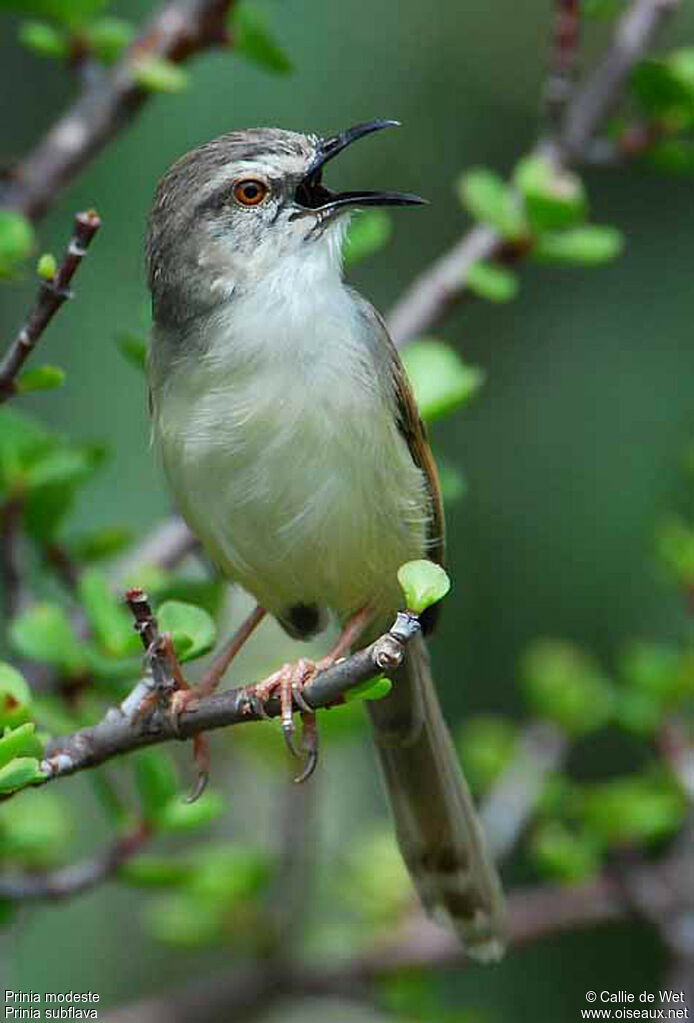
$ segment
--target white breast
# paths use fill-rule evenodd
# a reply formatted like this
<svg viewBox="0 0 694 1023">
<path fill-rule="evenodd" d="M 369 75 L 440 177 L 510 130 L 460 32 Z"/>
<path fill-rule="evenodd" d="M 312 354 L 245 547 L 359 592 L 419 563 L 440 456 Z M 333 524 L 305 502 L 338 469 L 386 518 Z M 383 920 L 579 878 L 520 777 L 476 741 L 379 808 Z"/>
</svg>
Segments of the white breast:
<svg viewBox="0 0 694 1023">
<path fill-rule="evenodd" d="M 185 517 L 225 573 L 250 591 L 262 606 L 279 616 L 298 603 L 328 607 L 343 618 L 368 603 L 387 614 L 399 605 L 396 569 L 406 560 L 424 555 L 426 544 L 427 500 L 423 474 L 415 466 L 395 423 L 393 403 L 384 372 L 386 355 L 369 343 L 353 297 L 336 276 L 311 282 L 302 265 L 302 288 L 276 280 L 249 296 L 234 299 L 209 322 L 208 354 L 172 373 L 155 397 L 155 435 L 169 480 Z"/>
</svg>

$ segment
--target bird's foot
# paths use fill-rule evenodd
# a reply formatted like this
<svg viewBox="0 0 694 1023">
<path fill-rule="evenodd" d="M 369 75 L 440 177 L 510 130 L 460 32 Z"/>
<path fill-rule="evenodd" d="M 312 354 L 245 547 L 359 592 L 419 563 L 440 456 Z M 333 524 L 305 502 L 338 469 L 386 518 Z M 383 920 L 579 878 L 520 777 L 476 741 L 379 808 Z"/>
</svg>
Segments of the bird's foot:
<svg viewBox="0 0 694 1023">
<path fill-rule="evenodd" d="M 273 699 L 279 699 L 281 728 L 288 748 L 294 757 L 305 758 L 305 767 L 295 780 L 298 784 L 305 781 L 314 773 L 318 760 L 318 737 L 316 713 L 304 697 L 304 691 L 321 671 L 333 663 L 330 657 L 317 662 L 302 658 L 297 662 L 284 664 L 281 669 L 253 687 L 250 696 L 252 709 L 261 717 L 268 717 L 264 704 Z M 296 708 L 302 720 L 302 733 L 300 749 L 295 744 L 295 728 L 293 716 Z"/>
</svg>

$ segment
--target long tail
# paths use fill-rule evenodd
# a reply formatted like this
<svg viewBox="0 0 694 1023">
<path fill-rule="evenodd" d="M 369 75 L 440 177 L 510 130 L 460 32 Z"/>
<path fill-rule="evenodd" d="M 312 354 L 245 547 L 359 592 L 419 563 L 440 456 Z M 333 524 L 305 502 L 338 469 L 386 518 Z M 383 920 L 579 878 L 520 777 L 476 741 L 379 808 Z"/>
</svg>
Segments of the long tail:
<svg viewBox="0 0 694 1023">
<path fill-rule="evenodd" d="M 426 910 L 434 916 L 448 921 L 460 936 L 467 954 L 480 961 L 493 962 L 503 955 L 505 944 L 505 919 L 504 902 L 499 878 L 486 848 L 481 825 L 439 705 L 430 670 L 429 658 L 424 638 L 418 634 L 408 645 L 405 661 L 396 674 L 392 693 L 386 698 L 368 704 L 401 852 Z"/>
</svg>

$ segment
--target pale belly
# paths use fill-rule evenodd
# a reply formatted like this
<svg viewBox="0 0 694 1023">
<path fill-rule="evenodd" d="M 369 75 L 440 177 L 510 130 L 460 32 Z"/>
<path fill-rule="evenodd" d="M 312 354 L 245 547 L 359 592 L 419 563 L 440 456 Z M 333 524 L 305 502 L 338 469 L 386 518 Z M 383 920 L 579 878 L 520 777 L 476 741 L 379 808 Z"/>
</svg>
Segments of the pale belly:
<svg viewBox="0 0 694 1023">
<path fill-rule="evenodd" d="M 423 473 L 416 467 L 384 397 L 377 390 L 329 379 L 319 366 L 296 372 L 279 364 L 254 374 L 231 373 L 223 381 L 202 370 L 179 374 L 162 395 L 155 416 L 155 435 L 169 481 L 185 518 L 224 573 L 247 589 L 264 608 L 281 619 L 296 604 L 330 609 L 342 620 L 367 604 L 381 617 L 389 615 L 402 604 L 395 573 L 403 562 L 426 555 L 428 501 Z"/>
</svg>

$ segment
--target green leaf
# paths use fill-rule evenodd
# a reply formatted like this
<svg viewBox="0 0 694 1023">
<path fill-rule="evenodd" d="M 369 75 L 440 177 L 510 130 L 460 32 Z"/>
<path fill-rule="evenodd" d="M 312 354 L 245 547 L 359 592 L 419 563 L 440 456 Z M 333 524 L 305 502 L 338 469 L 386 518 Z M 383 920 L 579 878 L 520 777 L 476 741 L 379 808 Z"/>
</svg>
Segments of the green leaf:
<svg viewBox="0 0 694 1023">
<path fill-rule="evenodd" d="M 41 782 L 45 777 L 40 770 L 38 759 L 31 757 L 19 757 L 11 761 L 0 769 L 0 795 L 13 792 L 35 783 Z"/>
<path fill-rule="evenodd" d="M 659 557 L 669 571 L 676 582 L 686 587 L 694 583 L 694 529 L 682 517 L 675 515 L 670 515 L 662 521 L 657 533 L 657 549 Z"/>
<path fill-rule="evenodd" d="M 47 365 L 43 365 L 29 370 L 20 375 L 17 382 L 17 393 L 23 394 L 32 392 L 56 389 L 63 385 L 67 375 L 63 369 Z"/>
<path fill-rule="evenodd" d="M 588 208 L 587 197 L 580 178 L 572 172 L 555 164 L 550 158 L 542 154 L 531 154 L 520 161 L 514 170 L 513 181 L 523 197 L 526 212 L 533 230 L 540 233 L 546 230 L 555 230 L 573 226 L 585 219 Z"/>
<path fill-rule="evenodd" d="M 69 38 L 65 32 L 45 22 L 33 21 L 27 21 L 20 24 L 18 36 L 20 43 L 40 56 L 51 58 L 66 58 L 70 51 L 70 43 Z"/>
<path fill-rule="evenodd" d="M 219 793 L 208 790 L 194 802 L 187 802 L 178 794 L 170 800 L 157 812 L 156 819 L 157 827 L 163 831 L 178 832 L 186 832 L 206 826 L 221 816 L 226 808 L 226 802 Z"/>
<path fill-rule="evenodd" d="M 345 693 L 345 701 L 348 702 L 354 700 L 379 700 L 387 696 L 392 689 L 392 682 L 382 674 L 374 678 L 369 679 L 352 688 Z"/>
<path fill-rule="evenodd" d="M 216 640 L 216 626 L 211 616 L 203 609 L 194 605 L 173 600 L 169 600 L 162 604 L 157 613 L 160 629 L 171 634 L 177 655 L 181 661 L 187 661 L 201 656 L 211 650 Z"/>
<path fill-rule="evenodd" d="M 271 860 L 266 851 L 259 847 L 226 842 L 201 849 L 193 862 L 193 872 L 191 878 L 191 891 L 201 900 L 214 902 L 228 908 L 243 902 L 255 900 L 267 887 L 273 877 Z"/>
<path fill-rule="evenodd" d="M 190 879 L 191 867 L 189 863 L 167 857 L 160 857 L 152 855 L 141 855 L 131 860 L 127 861 L 119 868 L 118 877 L 127 883 L 135 886 L 147 888 L 166 888 L 182 886 Z"/>
<path fill-rule="evenodd" d="M 147 54 L 140 54 L 133 63 L 133 76 L 136 82 L 143 88 L 151 92 L 172 93 L 177 93 L 187 89 L 189 78 L 186 72 L 177 64 L 167 59 Z"/>
<path fill-rule="evenodd" d="M 539 260 L 543 261 L 591 266 L 601 265 L 614 259 L 622 252 L 624 241 L 622 233 L 615 228 L 608 226 L 586 225 L 559 232 L 548 232 L 540 236 L 532 252 L 533 256 Z"/>
<path fill-rule="evenodd" d="M 392 234 L 392 220 L 385 211 L 376 209 L 359 213 L 351 221 L 343 249 L 344 264 L 350 266 L 372 255 L 384 247 L 390 239 Z"/>
<path fill-rule="evenodd" d="M 601 19 L 608 19 L 613 17 L 621 11 L 625 4 L 625 0 L 584 0 L 584 13 L 586 17 Z"/>
<path fill-rule="evenodd" d="M 121 657 L 136 653 L 140 647 L 140 641 L 133 628 L 132 619 L 121 602 L 113 592 L 105 576 L 96 568 L 88 568 L 81 574 L 78 585 L 79 597 L 91 625 L 99 642 L 107 654 L 117 657 Z"/>
<path fill-rule="evenodd" d="M 691 82 L 688 75 L 688 63 L 686 55 L 678 67 L 678 61 L 672 57 L 660 60 L 654 58 L 645 60 L 637 66 L 632 76 L 632 89 L 637 100 L 645 111 L 654 118 L 671 115 L 680 108 L 687 110 L 691 105 L 693 96 Z"/>
<path fill-rule="evenodd" d="M 57 272 L 58 267 L 56 259 L 51 253 L 43 253 L 40 257 L 37 263 L 37 267 L 36 271 L 38 276 L 42 279 L 49 282 L 53 281 Z"/>
<path fill-rule="evenodd" d="M 41 544 L 52 541 L 74 501 L 78 488 L 91 477 L 103 460 L 105 450 L 98 446 L 85 446 L 80 448 L 56 447 L 34 461 L 24 473 L 23 483 L 27 493 L 25 497 L 25 527 L 30 536 Z"/>
<path fill-rule="evenodd" d="M 690 139 L 672 138 L 670 139 L 663 139 L 653 144 L 647 152 L 646 157 L 649 164 L 659 171 L 677 175 L 694 175 L 694 142 Z"/>
<path fill-rule="evenodd" d="M 28 220 L 22 214 L 9 210 L 0 210 L 0 277 L 11 276 L 21 261 L 28 257 L 35 245 L 35 236 L 33 228 Z"/>
<path fill-rule="evenodd" d="M 14 729 L 6 728 L 0 740 L 0 767 L 4 766 L 16 757 L 28 757 L 43 758 L 43 746 L 35 733 L 35 724 L 30 721 Z"/>
<path fill-rule="evenodd" d="M 71 831 L 74 826 L 66 807 L 55 794 L 46 790 L 34 790 L 23 795 L 21 799 L 6 801 L 0 806 L 0 857 L 5 864 L 13 864 L 30 871 L 44 871 L 59 864 L 67 854 Z"/>
<path fill-rule="evenodd" d="M 614 696 L 611 682 L 589 655 L 579 648 L 565 641 L 545 639 L 532 644 L 522 658 L 521 670 L 526 696 L 534 710 L 542 716 L 555 720 L 573 735 L 589 734 L 606 724 L 613 710 Z"/>
<path fill-rule="evenodd" d="M 161 751 L 152 749 L 141 751 L 135 758 L 135 783 L 145 816 L 149 819 L 156 820 L 164 808 L 176 798 L 180 799 L 178 774 L 170 755 Z"/>
<path fill-rule="evenodd" d="M 121 332 L 116 337 L 116 343 L 122 355 L 136 368 L 143 372 L 146 370 L 148 350 L 148 343 L 146 337 L 130 332 Z"/>
<path fill-rule="evenodd" d="M 568 828 L 562 823 L 557 821 L 549 821 L 540 824 L 532 837 L 531 852 L 541 873 L 568 883 L 576 883 L 586 880 L 599 872 L 601 865 L 599 846 L 589 834 L 583 834 Z"/>
<path fill-rule="evenodd" d="M 9 664 L 0 661 L 0 728 L 10 727 L 14 728 L 26 722 L 30 716 L 29 706 L 32 698 L 30 688 L 19 671 Z"/>
<path fill-rule="evenodd" d="M 56 444 L 56 440 L 41 425 L 28 416 L 3 407 L 0 411 L 0 488 L 6 496 L 15 495 L 23 490 L 23 475 L 25 468 Z"/>
<path fill-rule="evenodd" d="M 443 599 L 450 589 L 451 581 L 444 569 L 433 562 L 425 559 L 407 562 L 399 568 L 397 575 L 399 583 L 404 594 L 407 609 L 413 613 L 419 615 L 429 607 Z"/>
<path fill-rule="evenodd" d="M 9 639 L 14 648 L 20 655 L 60 667 L 70 675 L 79 675 L 86 669 L 86 659 L 80 643 L 72 631 L 72 627 L 65 611 L 59 605 L 48 603 L 40 603 L 30 608 L 11 623 L 9 629 Z"/>
<path fill-rule="evenodd" d="M 291 62 L 272 34 L 264 11 L 251 0 L 245 0 L 235 5 L 230 16 L 229 25 L 234 51 L 251 62 L 268 71 L 279 74 L 286 74 L 292 71 Z"/>
<path fill-rule="evenodd" d="M 133 540 L 133 533 L 129 528 L 116 526 L 114 527 L 106 527 L 75 537 L 69 541 L 69 549 L 78 561 L 87 563 L 99 561 L 109 558 L 116 554 L 120 553 L 130 546 Z"/>
<path fill-rule="evenodd" d="M 477 792 L 482 792 L 489 788 L 511 761 L 515 752 L 517 737 L 517 729 L 511 721 L 505 718 L 489 715 L 476 717 L 466 722 L 459 731 L 456 743 L 467 778 L 473 790 Z"/>
<path fill-rule="evenodd" d="M 457 408 L 467 405 L 481 388 L 485 378 L 484 372 L 477 367 L 467 365 L 451 347 L 436 339 L 421 339 L 408 345 L 403 352 L 403 363 L 412 386 L 419 410 L 424 420 L 431 421 L 441 418 Z"/>
<path fill-rule="evenodd" d="M 518 280 L 516 274 L 494 262 L 481 260 L 474 263 L 469 267 L 466 278 L 466 282 L 469 289 L 478 296 L 490 301 L 502 303 L 513 300 L 518 292 Z"/>
<path fill-rule="evenodd" d="M 106 5 L 107 0 L 0 0 L 0 10 L 13 10 L 25 15 L 53 19 L 72 28 L 80 28 Z"/>
<path fill-rule="evenodd" d="M 122 19 L 111 17 L 104 17 L 90 23 L 84 30 L 84 34 L 88 47 L 98 59 L 106 63 L 112 63 L 119 57 L 123 49 L 133 41 L 135 34 L 135 29 L 130 23 Z"/>
<path fill-rule="evenodd" d="M 583 797 L 583 815 L 586 826 L 607 846 L 656 842 L 676 832 L 684 822 L 687 810 L 687 799 L 670 776 L 658 773 L 627 776 L 585 787 Z"/>
<path fill-rule="evenodd" d="M 519 198 L 509 186 L 495 173 L 485 168 L 468 171 L 462 178 L 459 185 L 459 193 L 462 202 L 475 219 L 494 227 L 508 240 L 520 240 L 528 234 L 528 228 Z"/>
<path fill-rule="evenodd" d="M 221 906 L 203 902 L 186 891 L 183 891 L 149 903 L 146 908 L 145 925 L 154 938 L 170 947 L 188 949 L 209 945 L 222 940 L 223 934 L 223 911 Z"/>
</svg>

